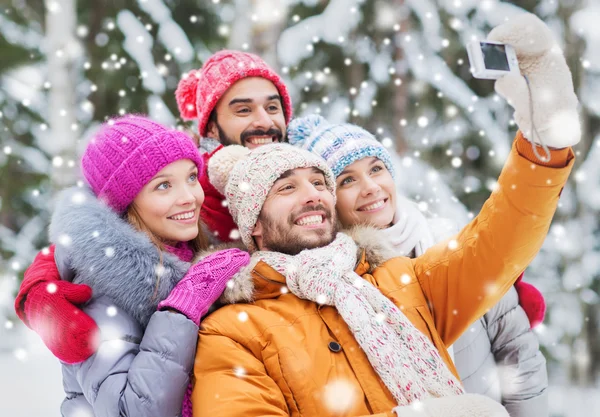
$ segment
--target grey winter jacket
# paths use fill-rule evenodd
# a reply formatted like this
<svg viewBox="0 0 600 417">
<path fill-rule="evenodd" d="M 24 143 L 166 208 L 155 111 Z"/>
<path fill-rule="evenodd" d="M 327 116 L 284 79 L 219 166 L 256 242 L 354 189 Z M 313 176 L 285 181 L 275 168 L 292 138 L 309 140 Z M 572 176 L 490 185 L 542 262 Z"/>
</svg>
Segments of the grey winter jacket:
<svg viewBox="0 0 600 417">
<path fill-rule="evenodd" d="M 491 310 L 475 323 L 453 344 L 455 364 L 467 392 L 486 395 L 502 403 L 512 417 L 545 417 L 549 415 L 547 391 L 548 382 L 545 358 L 540 351 L 537 336 L 530 330 L 530 323 L 523 308 L 519 304 L 516 288 L 512 287 L 505 296 Z"/>
<path fill-rule="evenodd" d="M 137 231 L 92 195 L 87 189 L 73 188 L 61 193 L 50 227 L 50 239 L 56 243 L 55 257 L 62 279 L 90 285 L 93 291 L 93 299 L 82 309 L 95 320 L 100 329 L 99 347 L 94 355 L 82 363 L 73 365 L 63 364 L 63 382 L 66 398 L 60 408 L 64 417 L 87 415 L 99 417 L 132 416 L 179 416 L 196 350 L 198 327 L 184 315 L 156 310 L 158 302 L 166 297 L 189 268 L 189 264 L 168 253 L 159 254 L 156 248 L 143 233 Z"/>
</svg>

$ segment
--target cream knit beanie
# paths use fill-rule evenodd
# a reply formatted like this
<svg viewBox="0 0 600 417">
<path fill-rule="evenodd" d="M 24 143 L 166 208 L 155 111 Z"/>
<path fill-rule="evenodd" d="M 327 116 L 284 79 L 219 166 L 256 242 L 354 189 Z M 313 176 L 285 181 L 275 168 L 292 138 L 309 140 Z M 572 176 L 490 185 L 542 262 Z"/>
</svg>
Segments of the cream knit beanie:
<svg viewBox="0 0 600 417">
<path fill-rule="evenodd" d="M 253 231 L 266 198 L 272 187 L 282 174 L 287 171 L 299 168 L 316 168 L 323 172 L 327 188 L 332 194 L 335 201 L 335 181 L 332 172 L 323 159 L 308 151 L 286 144 L 276 144 L 260 147 L 252 151 L 242 146 L 236 145 L 227 146 L 215 153 L 209 161 L 208 168 L 209 180 L 226 198 L 231 215 L 238 228 L 242 241 L 250 251 L 257 250 L 252 235 Z"/>
</svg>

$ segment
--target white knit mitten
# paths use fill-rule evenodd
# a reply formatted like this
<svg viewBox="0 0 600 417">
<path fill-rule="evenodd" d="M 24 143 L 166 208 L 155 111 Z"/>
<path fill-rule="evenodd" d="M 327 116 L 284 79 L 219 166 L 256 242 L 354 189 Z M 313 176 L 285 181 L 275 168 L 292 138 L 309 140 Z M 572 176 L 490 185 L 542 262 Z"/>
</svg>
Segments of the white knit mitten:
<svg viewBox="0 0 600 417">
<path fill-rule="evenodd" d="M 514 116 L 516 122 L 525 137 L 531 141 L 557 149 L 568 147 L 578 143 L 581 136 L 581 128 L 577 111 L 578 101 L 574 91 L 571 74 L 561 50 L 547 25 L 533 14 L 523 14 L 493 29 L 488 36 L 489 40 L 509 44 L 515 49 L 519 63 L 519 67 L 522 75 L 507 74 L 495 82 L 495 89 L 497 93 L 507 99 L 515 111 Z M 528 77 L 531 92 L 529 90 L 524 76 Z M 530 92 L 532 97 L 533 106 L 530 107 Z"/>
<path fill-rule="evenodd" d="M 462 395 L 452 396 L 437 398 L 430 398 L 423 401 L 406 406 L 401 406 L 395 407 L 392 411 L 399 417 L 510 417 L 505 408 L 499 403 L 485 396 L 477 394 L 464 394 Z"/>
</svg>

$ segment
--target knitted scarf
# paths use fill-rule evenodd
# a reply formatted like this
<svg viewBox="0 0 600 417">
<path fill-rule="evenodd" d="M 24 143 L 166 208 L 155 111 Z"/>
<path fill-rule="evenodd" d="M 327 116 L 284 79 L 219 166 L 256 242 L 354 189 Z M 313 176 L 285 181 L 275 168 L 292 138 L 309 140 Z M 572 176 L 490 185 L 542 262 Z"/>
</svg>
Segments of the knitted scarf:
<svg viewBox="0 0 600 417">
<path fill-rule="evenodd" d="M 333 243 L 321 248 L 306 250 L 295 256 L 274 252 L 256 252 L 253 256 L 258 258 L 286 277 L 288 289 L 299 298 L 335 307 L 350 329 L 375 370 L 400 406 L 431 397 L 440 397 L 464 393 L 461 384 L 446 366 L 432 342 L 419 331 L 394 304 L 372 285 L 354 272 L 357 256 L 357 246 L 349 236 L 339 233 Z"/>
</svg>

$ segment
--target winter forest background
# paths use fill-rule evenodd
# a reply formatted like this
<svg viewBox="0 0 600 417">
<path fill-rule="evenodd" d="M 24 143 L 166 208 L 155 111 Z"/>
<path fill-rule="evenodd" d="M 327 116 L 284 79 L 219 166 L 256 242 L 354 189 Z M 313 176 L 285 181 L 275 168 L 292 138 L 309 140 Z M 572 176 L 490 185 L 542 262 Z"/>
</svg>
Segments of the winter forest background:
<svg viewBox="0 0 600 417">
<path fill-rule="evenodd" d="M 516 129 L 509 106 L 493 92 L 493 82 L 472 79 L 464 44 L 473 37 L 484 38 L 491 28 L 523 10 L 534 12 L 552 28 L 565 52 L 580 102 L 584 136 L 576 151 L 579 158 L 542 251 L 526 272 L 526 279 L 541 289 L 549 306 L 545 323 L 536 329 L 548 361 L 553 416 L 597 415 L 600 374 L 600 220 L 600 0 L 536 0 L 514 1 L 476 0 L 113 0 L 99 1 L 53 0 L 0 0 L 0 317 L 0 414 L 15 416 L 58 415 L 61 392 L 59 367 L 37 338 L 15 318 L 12 303 L 24 271 L 38 250 L 47 245 L 47 227 L 55 191 L 80 180 L 78 162 L 83 147 L 95 128 L 108 116 L 126 112 L 141 112 L 170 125 L 181 125 L 173 93 L 182 74 L 201 65 L 210 54 L 225 47 L 258 53 L 282 74 L 291 90 L 296 116 L 317 111 L 334 122 L 348 121 L 364 126 L 395 151 L 402 191 L 418 201 L 422 209 L 463 224 L 476 214 L 494 185 Z"/>
</svg>

